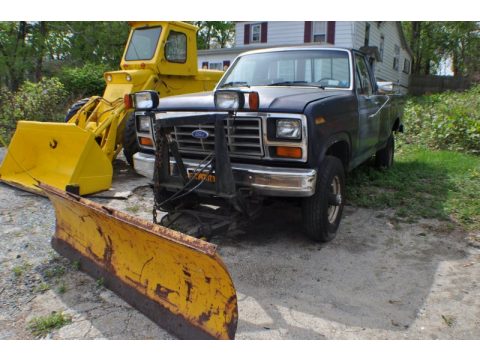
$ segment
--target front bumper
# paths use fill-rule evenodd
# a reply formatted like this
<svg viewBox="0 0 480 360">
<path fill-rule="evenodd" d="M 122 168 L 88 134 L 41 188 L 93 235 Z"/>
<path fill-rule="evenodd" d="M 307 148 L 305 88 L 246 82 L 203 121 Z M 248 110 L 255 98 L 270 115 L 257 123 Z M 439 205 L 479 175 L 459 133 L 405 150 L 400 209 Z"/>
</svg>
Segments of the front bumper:
<svg viewBox="0 0 480 360">
<path fill-rule="evenodd" d="M 238 185 L 252 188 L 258 195 L 273 196 L 296 197 L 306 197 L 314 195 L 317 172 L 313 169 L 287 168 L 262 166 L 258 165 L 232 163 L 232 168 L 235 181 Z M 134 168 L 136 172 L 150 179 L 153 179 L 153 174 L 155 158 L 153 154 L 137 153 L 133 156 Z M 198 160 L 193 160 L 183 159 L 186 168 L 195 168 L 198 164 Z M 170 170 L 173 175 L 177 174 L 177 167 L 174 159 L 170 159 Z"/>
</svg>

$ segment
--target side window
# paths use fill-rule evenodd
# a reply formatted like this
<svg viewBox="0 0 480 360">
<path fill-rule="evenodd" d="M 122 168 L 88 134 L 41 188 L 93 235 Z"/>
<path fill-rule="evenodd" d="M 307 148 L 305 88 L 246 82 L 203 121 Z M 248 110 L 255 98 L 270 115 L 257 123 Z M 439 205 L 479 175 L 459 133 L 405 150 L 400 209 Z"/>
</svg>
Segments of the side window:
<svg viewBox="0 0 480 360">
<path fill-rule="evenodd" d="M 185 63 L 187 55 L 187 42 L 186 35 L 183 33 L 174 31 L 170 31 L 165 47 L 165 56 L 168 61 L 176 63 Z"/>
<path fill-rule="evenodd" d="M 372 93 L 372 87 L 370 77 L 364 56 L 355 55 L 356 71 L 356 77 L 357 81 L 356 88 L 358 94 L 370 96 Z"/>
</svg>

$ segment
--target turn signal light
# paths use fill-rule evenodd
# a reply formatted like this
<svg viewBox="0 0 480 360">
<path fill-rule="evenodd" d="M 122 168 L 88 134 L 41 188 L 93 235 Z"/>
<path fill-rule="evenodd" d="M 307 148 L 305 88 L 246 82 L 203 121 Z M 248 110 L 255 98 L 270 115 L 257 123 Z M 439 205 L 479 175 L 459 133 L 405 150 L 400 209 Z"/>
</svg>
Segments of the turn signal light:
<svg viewBox="0 0 480 360">
<path fill-rule="evenodd" d="M 139 137 L 139 141 L 141 145 L 146 146 L 153 146 L 153 144 L 152 139 L 144 137 Z"/>
<path fill-rule="evenodd" d="M 302 149 L 298 147 L 286 147 L 280 146 L 276 148 L 276 154 L 278 157 L 293 158 L 299 159 L 302 158 Z"/>
<path fill-rule="evenodd" d="M 257 111 L 259 108 L 259 96 L 258 92 L 250 92 L 249 95 L 249 106 L 250 110 Z"/>
</svg>

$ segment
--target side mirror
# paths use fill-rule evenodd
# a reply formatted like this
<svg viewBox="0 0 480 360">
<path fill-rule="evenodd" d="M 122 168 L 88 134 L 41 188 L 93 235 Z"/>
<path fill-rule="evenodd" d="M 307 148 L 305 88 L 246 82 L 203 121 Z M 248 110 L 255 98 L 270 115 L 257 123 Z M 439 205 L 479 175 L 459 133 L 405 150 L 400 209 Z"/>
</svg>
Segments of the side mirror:
<svg viewBox="0 0 480 360">
<path fill-rule="evenodd" d="M 391 94 L 395 93 L 394 85 L 393 82 L 377 82 L 377 87 L 378 93 L 383 94 Z"/>
</svg>

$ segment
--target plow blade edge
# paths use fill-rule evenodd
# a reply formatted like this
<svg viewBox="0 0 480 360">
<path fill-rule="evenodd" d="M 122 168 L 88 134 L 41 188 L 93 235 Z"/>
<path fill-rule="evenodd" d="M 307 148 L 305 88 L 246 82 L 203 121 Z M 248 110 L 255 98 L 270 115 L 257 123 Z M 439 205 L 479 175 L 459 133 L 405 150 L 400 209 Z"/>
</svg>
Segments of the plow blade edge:
<svg viewBox="0 0 480 360">
<path fill-rule="evenodd" d="M 203 241 L 112 209 L 41 183 L 41 188 L 49 198 L 55 208 L 56 216 L 56 230 L 51 242 L 54 249 L 67 258 L 80 262 L 81 269 L 93 277 L 102 280 L 104 285 L 166 330 L 180 338 L 191 339 L 233 339 L 236 331 L 238 315 L 236 292 L 228 271 L 216 252 L 216 246 Z"/>
</svg>

